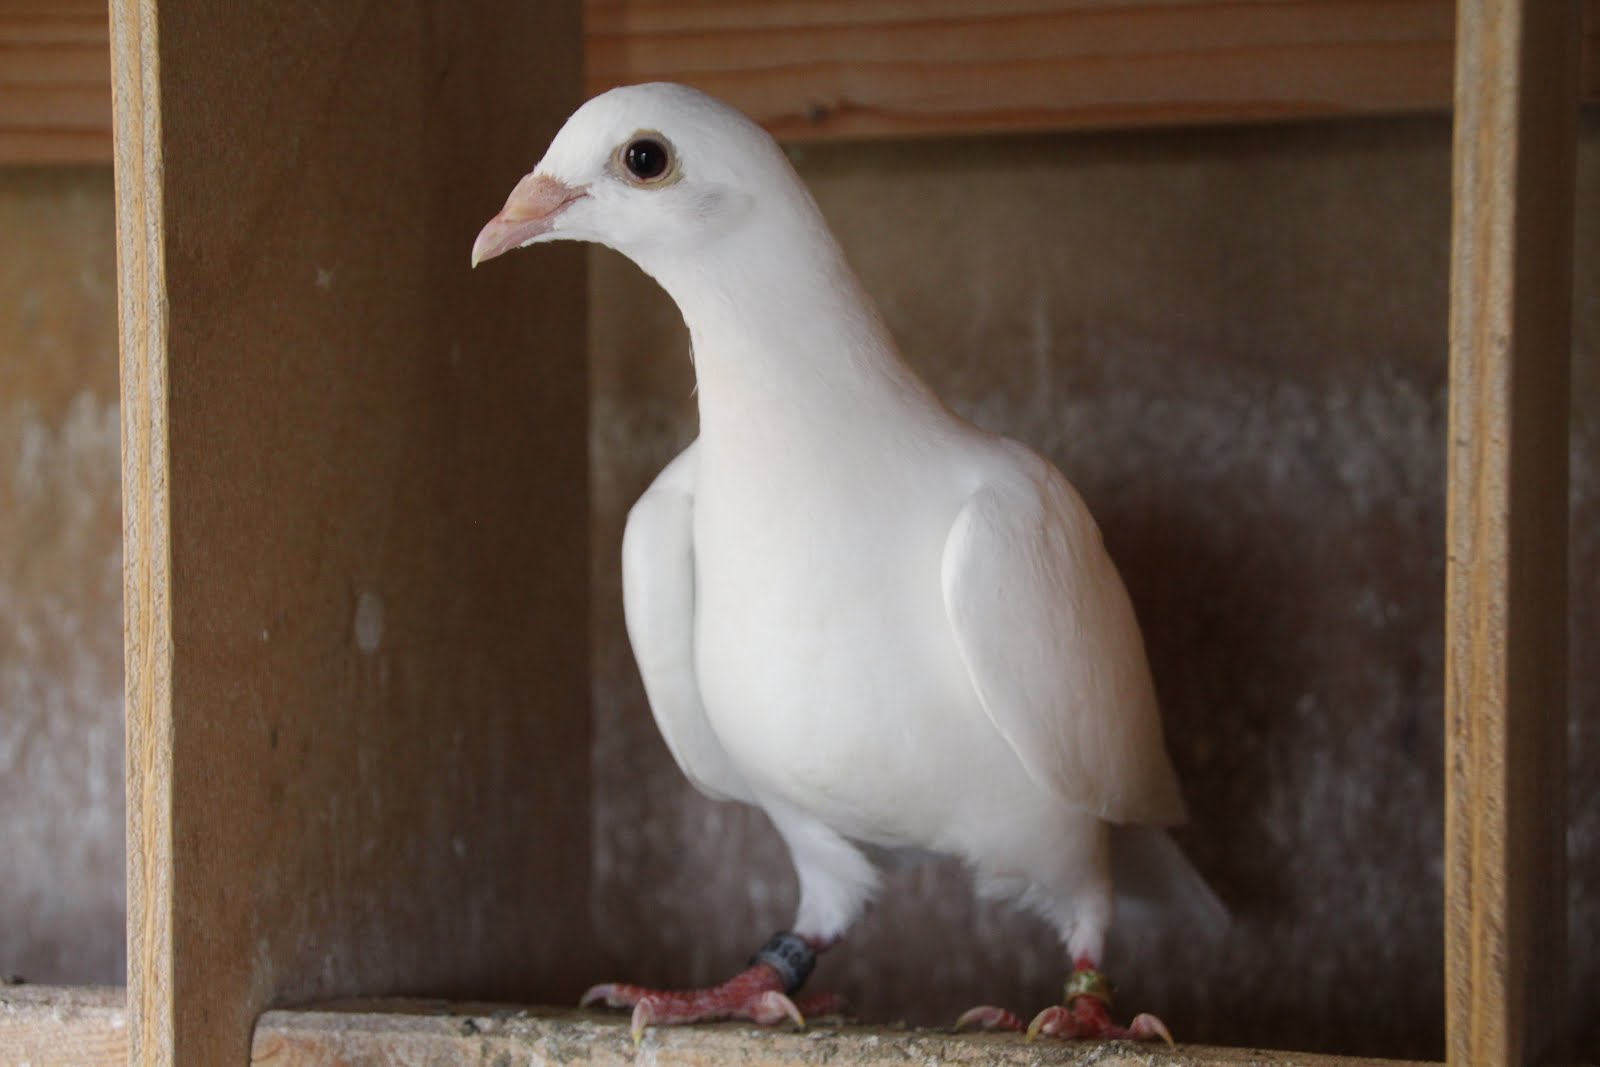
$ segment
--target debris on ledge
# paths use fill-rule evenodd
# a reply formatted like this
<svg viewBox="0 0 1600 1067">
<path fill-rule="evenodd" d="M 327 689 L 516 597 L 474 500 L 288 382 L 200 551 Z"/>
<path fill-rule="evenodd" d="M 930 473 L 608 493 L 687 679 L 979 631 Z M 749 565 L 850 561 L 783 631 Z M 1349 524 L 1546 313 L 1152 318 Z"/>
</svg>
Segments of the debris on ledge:
<svg viewBox="0 0 1600 1067">
<path fill-rule="evenodd" d="M 642 1064 L 693 1067 L 807 1067 L 846 1064 L 875 1067 L 946 1064 L 956 1067 L 1034 1067 L 1041 1064 L 1080 1067 L 1369 1067 L 1382 1064 L 1398 1067 L 1402 1062 L 1192 1046 L 1042 1041 L 1027 1044 L 1019 1034 L 956 1034 L 935 1030 L 903 1029 L 815 1020 L 805 1031 L 767 1030 L 743 1023 L 651 1028 L 637 1047 L 631 1041 L 627 1014 L 413 1000 L 339 1002 L 304 1010 L 276 1010 L 261 1016 L 255 1031 L 251 1063 L 257 1067 L 455 1067 L 459 1065 L 607 1067 Z"/>
</svg>

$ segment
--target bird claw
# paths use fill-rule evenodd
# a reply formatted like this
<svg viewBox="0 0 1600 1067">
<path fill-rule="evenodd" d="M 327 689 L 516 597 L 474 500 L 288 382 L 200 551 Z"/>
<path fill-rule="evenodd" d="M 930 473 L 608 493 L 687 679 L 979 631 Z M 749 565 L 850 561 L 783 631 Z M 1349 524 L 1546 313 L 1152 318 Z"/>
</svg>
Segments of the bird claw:
<svg viewBox="0 0 1600 1067">
<path fill-rule="evenodd" d="M 579 1003 L 579 1008 L 588 1007 L 603 1000 L 607 1006 L 615 1008 L 628 1006 L 627 1000 L 618 996 L 616 983 L 601 983 L 590 987 L 581 997 Z"/>
<path fill-rule="evenodd" d="M 1115 1025 L 1100 1010 L 1076 1011 L 1071 1005 L 1055 1005 L 1042 1010 L 1030 1023 L 1026 1032 L 1026 1040 L 1032 1042 L 1041 1036 L 1062 1038 L 1123 1039 L 1146 1041 L 1159 1039 L 1174 1047 L 1175 1043 L 1168 1027 L 1154 1014 L 1143 1013 L 1135 1017 L 1126 1028 Z"/>
<path fill-rule="evenodd" d="M 1063 1003 L 1048 1007 L 1036 1015 L 1025 1029 L 1026 1040 L 1031 1043 L 1042 1036 L 1066 1039 L 1127 1039 L 1145 1041 L 1160 1039 L 1171 1045 L 1175 1044 L 1170 1031 L 1158 1017 L 1147 1013 L 1137 1015 L 1126 1028 L 1113 1023 L 1110 1017 L 1110 986 L 1103 975 L 1084 959 L 1066 982 Z M 987 1030 L 1024 1030 L 1021 1020 L 1009 1011 L 987 1005 L 970 1009 L 957 1020 L 955 1029 L 959 1031 L 971 1026 Z"/>
<path fill-rule="evenodd" d="M 1175 1046 L 1175 1042 L 1167 1026 L 1155 1015 L 1148 1013 L 1141 1013 L 1130 1022 L 1127 1035 L 1134 1040 L 1153 1040 L 1158 1037 L 1169 1046 Z"/>
<path fill-rule="evenodd" d="M 769 991 L 757 998 L 747 1010 L 750 1019 L 760 1025 L 771 1026 L 787 1017 L 797 1029 L 804 1029 L 806 1025 L 805 1019 L 792 999 L 786 994 L 775 991 Z"/>
<path fill-rule="evenodd" d="M 1040 1035 L 1067 1038 L 1079 1037 L 1079 1030 L 1076 1018 L 1066 1006 L 1054 1005 L 1046 1008 L 1037 1014 L 1027 1027 L 1025 1040 L 1030 1043 L 1036 1040 Z"/>
<path fill-rule="evenodd" d="M 1024 1028 L 1020 1018 L 1008 1010 L 990 1005 L 982 1005 L 967 1010 L 956 1021 L 953 1028 L 956 1033 L 972 1027 L 984 1031 L 1003 1030 L 1019 1031 Z"/>
<path fill-rule="evenodd" d="M 770 989 L 727 1011 L 726 1015 L 746 1018 L 760 1026 L 773 1026 L 787 1019 L 798 1029 L 805 1029 L 806 1020 L 793 1000 L 787 994 Z M 664 1016 L 657 1010 L 660 1005 L 658 998 L 646 994 L 635 1003 L 630 1023 L 630 1031 L 633 1043 L 637 1046 L 642 1042 L 646 1030 Z M 605 994 L 597 994 L 593 999 L 599 1000 Z M 610 1006 L 625 1006 L 614 1003 L 608 999 Z"/>
<path fill-rule="evenodd" d="M 641 1044 L 646 1030 L 653 1018 L 653 1012 L 648 999 L 642 999 L 635 1005 L 630 1022 L 630 1030 L 632 1041 L 636 1047 Z"/>
<path fill-rule="evenodd" d="M 798 1003 L 782 990 L 778 974 L 767 964 L 751 968 L 719 986 L 681 991 L 661 990 L 621 983 L 603 983 L 592 986 L 580 998 L 580 1008 L 600 1004 L 613 1008 L 632 1008 L 629 1032 L 636 1046 L 650 1027 L 734 1018 L 746 1019 L 765 1027 L 790 1022 L 797 1030 L 806 1028 L 806 1017 L 801 1005 L 816 1016 L 838 1013 L 844 1006 L 842 999 L 830 993 L 803 997 Z"/>
</svg>

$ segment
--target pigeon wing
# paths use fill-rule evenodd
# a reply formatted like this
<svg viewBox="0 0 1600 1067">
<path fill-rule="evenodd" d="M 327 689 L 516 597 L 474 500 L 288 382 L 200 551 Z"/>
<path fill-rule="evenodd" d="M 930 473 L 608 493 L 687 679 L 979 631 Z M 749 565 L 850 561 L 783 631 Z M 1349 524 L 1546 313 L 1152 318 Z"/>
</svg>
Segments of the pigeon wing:
<svg viewBox="0 0 1600 1067">
<path fill-rule="evenodd" d="M 749 789 L 713 731 L 702 702 L 695 667 L 695 558 L 692 527 L 696 444 L 692 444 L 663 471 L 631 509 L 624 532 L 622 554 L 623 601 L 627 630 L 649 703 L 660 732 L 681 770 L 700 791 L 715 799 L 753 801 Z"/>
<path fill-rule="evenodd" d="M 1185 817 L 1177 780 L 1164 748 L 1158 708 L 1141 636 L 1131 603 L 1086 506 L 1065 479 L 1044 461 L 1016 445 L 1023 468 L 986 482 L 967 499 L 946 539 L 941 566 L 944 601 L 954 637 L 982 707 L 1034 780 L 1066 801 L 1112 822 L 1174 824 Z"/>
</svg>

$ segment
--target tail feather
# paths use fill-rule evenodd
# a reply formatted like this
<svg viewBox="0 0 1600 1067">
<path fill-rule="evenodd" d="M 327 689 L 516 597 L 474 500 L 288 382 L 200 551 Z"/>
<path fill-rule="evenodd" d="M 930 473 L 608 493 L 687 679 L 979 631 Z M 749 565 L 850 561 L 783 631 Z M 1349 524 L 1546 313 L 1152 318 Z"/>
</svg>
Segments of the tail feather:
<svg viewBox="0 0 1600 1067">
<path fill-rule="evenodd" d="M 1178 923 L 1204 936 L 1221 937 L 1232 923 L 1229 911 L 1168 833 L 1157 827 L 1122 825 L 1111 828 L 1111 853 L 1118 924 L 1143 925 Z"/>
</svg>

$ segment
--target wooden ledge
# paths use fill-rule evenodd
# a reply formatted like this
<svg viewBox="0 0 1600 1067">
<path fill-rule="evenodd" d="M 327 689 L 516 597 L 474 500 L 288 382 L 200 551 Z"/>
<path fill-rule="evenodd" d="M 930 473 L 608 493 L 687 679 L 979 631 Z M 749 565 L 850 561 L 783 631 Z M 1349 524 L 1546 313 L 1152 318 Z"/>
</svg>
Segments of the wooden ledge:
<svg viewBox="0 0 1600 1067">
<path fill-rule="evenodd" d="M 0 984 L 0 1064 L 27 1064 L 31 1067 L 124 1067 L 127 1061 L 125 994 L 121 988 L 39 986 Z"/>
<path fill-rule="evenodd" d="M 631 1042 L 626 1014 L 417 1001 L 367 1001 L 268 1012 L 260 1018 L 254 1035 L 252 1063 L 258 1067 L 310 1067 L 316 1065 L 443 1067 L 466 1064 L 558 1064 L 586 1067 L 737 1064 L 741 1067 L 807 1067 L 830 1064 L 888 1067 L 933 1063 L 977 1067 L 1032 1067 L 1036 1065 L 1094 1065 L 1100 1067 L 1348 1067 L 1354 1064 L 1399 1066 L 1402 1062 L 1190 1046 L 1173 1049 L 1129 1043 L 1092 1044 L 1043 1041 L 1028 1045 L 1017 1035 L 954 1035 L 939 1031 L 815 1023 L 805 1031 L 763 1030 L 743 1023 L 651 1029 L 637 1050 Z"/>
</svg>

